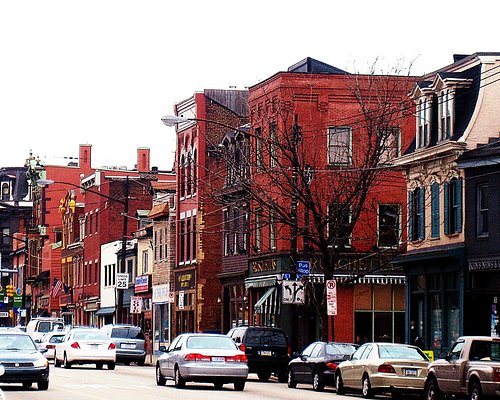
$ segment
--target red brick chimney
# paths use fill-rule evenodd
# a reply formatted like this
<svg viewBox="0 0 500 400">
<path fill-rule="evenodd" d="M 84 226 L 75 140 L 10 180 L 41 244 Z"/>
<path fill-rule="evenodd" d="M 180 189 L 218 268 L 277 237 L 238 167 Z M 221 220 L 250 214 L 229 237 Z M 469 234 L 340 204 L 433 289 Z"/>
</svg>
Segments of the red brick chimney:
<svg viewBox="0 0 500 400">
<path fill-rule="evenodd" d="M 79 147 L 79 165 L 82 172 L 86 174 L 86 175 L 91 172 L 91 155 L 92 145 L 88 144 L 80 144 Z"/>
<path fill-rule="evenodd" d="M 137 171 L 141 173 L 148 172 L 150 172 L 150 149 L 148 148 L 138 148 L 137 151 Z"/>
</svg>

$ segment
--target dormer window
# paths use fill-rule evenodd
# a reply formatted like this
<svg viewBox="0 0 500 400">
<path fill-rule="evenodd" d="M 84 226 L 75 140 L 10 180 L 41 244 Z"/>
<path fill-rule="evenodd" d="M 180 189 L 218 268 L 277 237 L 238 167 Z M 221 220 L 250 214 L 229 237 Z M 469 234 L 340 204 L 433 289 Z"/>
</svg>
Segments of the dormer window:
<svg viewBox="0 0 500 400">
<path fill-rule="evenodd" d="M 429 143 L 429 131 L 430 133 L 429 124 L 429 120 L 428 116 L 429 114 L 430 102 L 426 99 L 420 99 L 418 107 L 418 148 L 426 147 Z"/>
<path fill-rule="evenodd" d="M 439 128 L 441 140 L 446 140 L 450 138 L 451 134 L 451 94 L 449 90 L 442 90 L 439 100 L 440 108 L 439 106 L 440 120 L 440 124 Z"/>
</svg>

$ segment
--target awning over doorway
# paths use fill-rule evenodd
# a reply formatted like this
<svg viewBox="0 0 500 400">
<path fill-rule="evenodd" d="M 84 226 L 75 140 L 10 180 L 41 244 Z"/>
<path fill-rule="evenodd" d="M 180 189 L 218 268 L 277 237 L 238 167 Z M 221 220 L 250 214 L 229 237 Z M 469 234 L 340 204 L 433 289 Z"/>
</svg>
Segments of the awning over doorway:
<svg viewBox="0 0 500 400">
<path fill-rule="evenodd" d="M 114 313 L 115 311 L 115 307 L 102 307 L 104 308 L 100 308 L 96 313 L 96 315 L 110 315 Z"/>
<path fill-rule="evenodd" d="M 254 308 L 254 312 L 261 314 L 265 313 L 266 314 L 273 314 L 278 312 L 278 294 L 276 290 L 276 286 L 268 289 L 260 299 L 255 303 Z"/>
<path fill-rule="evenodd" d="M 245 289 L 247 289 L 255 287 L 255 288 L 268 287 L 275 286 L 277 282 L 278 278 L 274 275 L 270 276 L 260 277 L 249 278 L 245 279 Z"/>
</svg>

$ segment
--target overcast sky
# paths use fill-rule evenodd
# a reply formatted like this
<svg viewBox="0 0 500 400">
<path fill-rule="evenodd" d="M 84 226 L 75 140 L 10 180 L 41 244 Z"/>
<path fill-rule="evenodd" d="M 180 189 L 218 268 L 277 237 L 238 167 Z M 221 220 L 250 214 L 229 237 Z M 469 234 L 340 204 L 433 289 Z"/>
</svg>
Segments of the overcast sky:
<svg viewBox="0 0 500 400">
<path fill-rule="evenodd" d="M 451 63 L 454 53 L 467 54 L 482 51 L 500 51 L 497 14 L 492 8 L 495 2 L 486 1 L 420 0 L 416 2 L 373 0 L 347 1 L 245 0 L 136 0 L 60 0 L 6 1 L 0 1 L 0 167 L 22 166 L 30 151 L 48 164 L 66 164 L 70 157 L 78 157 L 78 144 L 92 143 L 93 166 L 135 166 L 137 147 L 151 147 L 151 164 L 163 170 L 172 169 L 174 148 L 174 129 L 165 127 L 159 118 L 172 113 L 174 104 L 205 88 L 245 88 L 261 81 L 308 56 L 352 72 L 355 67 L 362 72 L 378 57 L 388 67 L 402 60 L 407 64 L 414 60 L 412 74 L 428 73 Z"/>
</svg>

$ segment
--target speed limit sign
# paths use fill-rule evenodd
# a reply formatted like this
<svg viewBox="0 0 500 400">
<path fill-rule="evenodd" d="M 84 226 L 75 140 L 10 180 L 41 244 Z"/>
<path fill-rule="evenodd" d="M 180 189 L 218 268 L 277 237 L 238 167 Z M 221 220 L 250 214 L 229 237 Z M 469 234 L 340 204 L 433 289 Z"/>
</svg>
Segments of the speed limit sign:
<svg viewBox="0 0 500 400">
<path fill-rule="evenodd" d="M 119 289 L 128 289 L 129 274 L 127 273 L 117 273 L 116 280 L 116 288 Z"/>
</svg>

